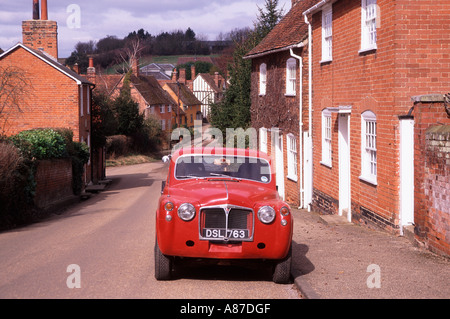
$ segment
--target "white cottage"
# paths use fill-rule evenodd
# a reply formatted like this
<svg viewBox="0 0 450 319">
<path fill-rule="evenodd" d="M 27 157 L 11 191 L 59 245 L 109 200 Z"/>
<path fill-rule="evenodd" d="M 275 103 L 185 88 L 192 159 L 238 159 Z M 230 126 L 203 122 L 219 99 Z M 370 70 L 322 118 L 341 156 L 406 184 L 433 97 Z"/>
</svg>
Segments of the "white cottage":
<svg viewBox="0 0 450 319">
<path fill-rule="evenodd" d="M 202 73 L 198 74 L 193 82 L 193 92 L 197 99 L 202 102 L 201 109 L 203 114 L 203 118 L 208 118 L 210 112 L 210 108 L 211 104 L 219 102 L 223 98 L 224 92 L 226 88 L 226 82 L 224 78 L 217 72 L 213 76 L 207 73 Z"/>
</svg>

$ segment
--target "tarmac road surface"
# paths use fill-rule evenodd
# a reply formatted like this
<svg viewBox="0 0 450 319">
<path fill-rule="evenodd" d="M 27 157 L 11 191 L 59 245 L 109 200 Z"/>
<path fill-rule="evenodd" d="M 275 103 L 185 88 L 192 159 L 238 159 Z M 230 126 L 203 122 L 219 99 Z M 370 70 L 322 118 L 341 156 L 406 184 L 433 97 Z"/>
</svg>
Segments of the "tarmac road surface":
<svg viewBox="0 0 450 319">
<path fill-rule="evenodd" d="M 132 166 L 111 168 L 107 172 L 107 177 L 113 180 L 110 186 L 104 191 L 83 202 L 74 205 L 61 214 L 36 224 L 7 232 L 0 233 L 0 298 L 40 299 L 55 298 L 120 298 L 179 299 L 190 298 L 227 299 L 297 299 L 301 297 L 294 283 L 285 285 L 277 285 L 272 282 L 270 271 L 263 267 L 251 267 L 247 268 L 224 266 L 204 267 L 185 267 L 175 272 L 175 280 L 167 282 L 157 282 L 154 277 L 154 262 L 153 251 L 155 239 L 155 213 L 161 187 L 161 182 L 165 177 L 166 169 L 162 163 L 150 163 Z"/>
</svg>

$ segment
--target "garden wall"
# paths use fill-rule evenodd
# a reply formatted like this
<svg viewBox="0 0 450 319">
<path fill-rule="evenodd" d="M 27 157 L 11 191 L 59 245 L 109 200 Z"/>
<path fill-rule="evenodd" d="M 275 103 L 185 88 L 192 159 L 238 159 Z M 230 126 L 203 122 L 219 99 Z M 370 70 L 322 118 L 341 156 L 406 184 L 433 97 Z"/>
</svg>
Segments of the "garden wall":
<svg viewBox="0 0 450 319">
<path fill-rule="evenodd" d="M 72 177 L 72 161 L 69 159 L 56 159 L 54 160 L 43 160 L 38 163 L 35 175 L 36 187 L 35 203 L 38 208 L 45 209 L 55 204 L 73 196 Z"/>
</svg>

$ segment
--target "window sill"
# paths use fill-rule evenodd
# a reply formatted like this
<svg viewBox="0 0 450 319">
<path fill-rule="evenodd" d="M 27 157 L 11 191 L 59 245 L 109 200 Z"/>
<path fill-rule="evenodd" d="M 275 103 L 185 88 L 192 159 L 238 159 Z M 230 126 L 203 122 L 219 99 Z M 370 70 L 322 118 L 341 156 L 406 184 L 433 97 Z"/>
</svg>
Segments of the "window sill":
<svg viewBox="0 0 450 319">
<path fill-rule="evenodd" d="M 326 167 L 331 168 L 332 168 L 332 165 L 328 163 L 321 161 L 320 164 Z"/>
<path fill-rule="evenodd" d="M 377 186 L 377 181 L 376 179 L 363 176 L 359 176 L 359 179 L 374 186 Z"/>
<path fill-rule="evenodd" d="M 298 180 L 297 176 L 287 176 L 287 180 L 288 179 L 294 182 L 298 182 Z"/>
<path fill-rule="evenodd" d="M 296 97 L 296 93 L 285 93 L 285 97 Z"/>
<path fill-rule="evenodd" d="M 332 58 L 328 59 L 324 59 L 319 62 L 321 65 L 330 64 L 332 62 Z"/>
<path fill-rule="evenodd" d="M 364 55 L 372 53 L 375 53 L 377 51 L 377 47 L 376 45 L 374 46 L 365 48 L 361 48 L 358 52 L 359 55 Z"/>
</svg>

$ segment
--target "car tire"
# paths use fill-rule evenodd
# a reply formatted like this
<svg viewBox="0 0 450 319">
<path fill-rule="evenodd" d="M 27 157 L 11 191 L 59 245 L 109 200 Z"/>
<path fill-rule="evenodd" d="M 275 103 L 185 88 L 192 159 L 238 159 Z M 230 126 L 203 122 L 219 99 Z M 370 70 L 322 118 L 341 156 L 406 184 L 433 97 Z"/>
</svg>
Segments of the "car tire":
<svg viewBox="0 0 450 319">
<path fill-rule="evenodd" d="M 273 274 L 273 282 L 279 284 L 286 284 L 290 282 L 291 277 L 291 273 L 292 251 L 292 247 L 290 247 L 288 254 L 283 260 L 281 260 L 275 264 Z"/>
<path fill-rule="evenodd" d="M 170 280 L 171 278 L 172 265 L 173 261 L 170 257 L 164 255 L 159 248 L 158 242 L 156 241 L 154 250 L 155 264 L 155 276 L 156 280 L 162 281 L 163 280 Z"/>
</svg>

